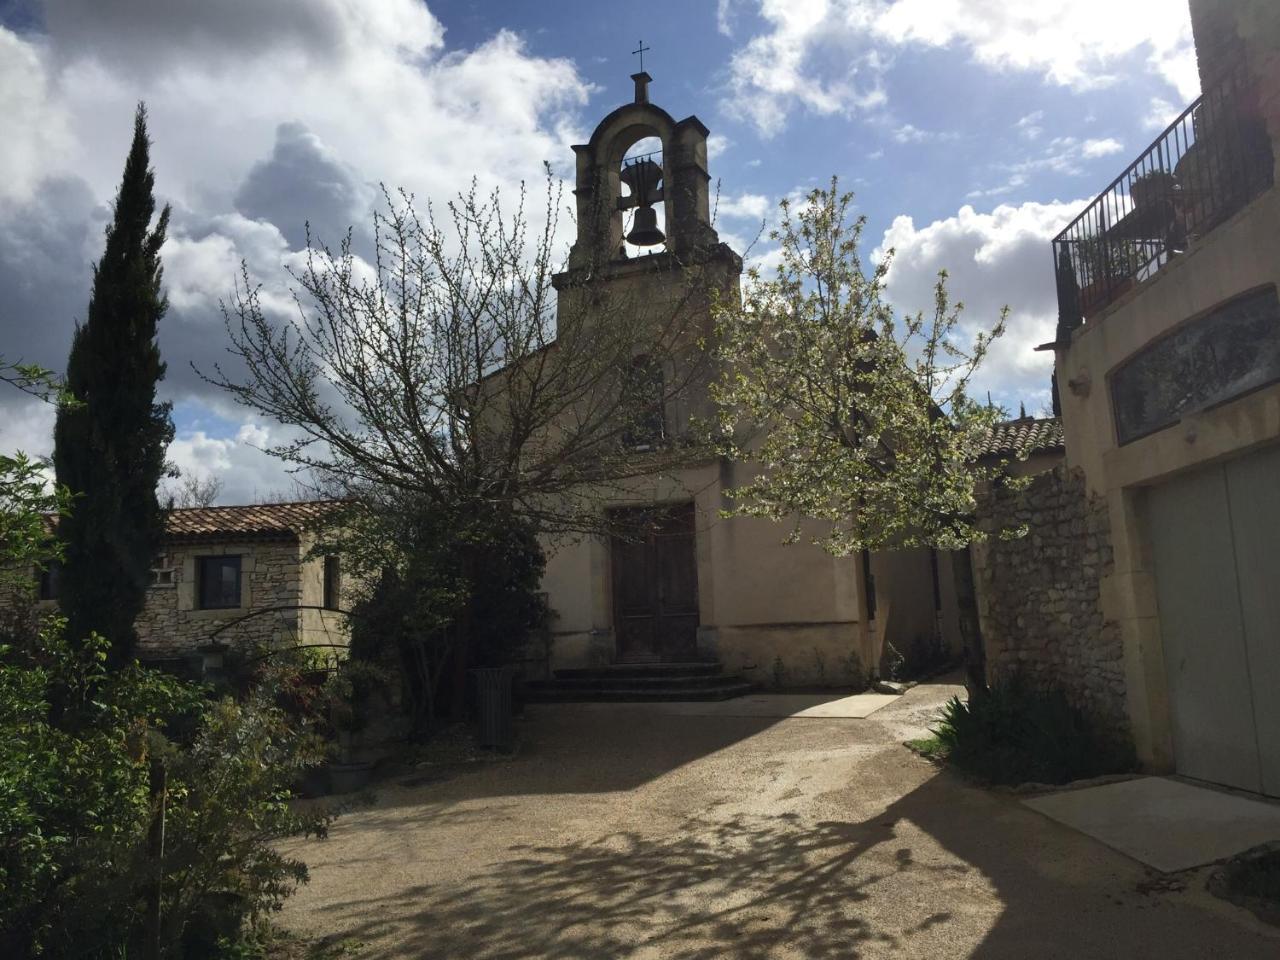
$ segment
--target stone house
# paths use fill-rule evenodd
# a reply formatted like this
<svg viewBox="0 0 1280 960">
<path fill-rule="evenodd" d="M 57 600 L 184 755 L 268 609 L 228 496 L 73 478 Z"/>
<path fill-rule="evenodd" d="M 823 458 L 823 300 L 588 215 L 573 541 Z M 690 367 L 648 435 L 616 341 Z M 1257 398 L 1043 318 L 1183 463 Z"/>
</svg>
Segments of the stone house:
<svg viewBox="0 0 1280 960">
<path fill-rule="evenodd" d="M 139 659 L 180 668 L 200 659 L 200 648 L 216 641 L 236 649 L 288 641 L 306 644 L 346 644 L 347 634 L 346 606 L 351 586 L 344 581 L 340 557 L 307 557 L 315 541 L 314 529 L 336 505 L 331 500 L 175 509 L 167 515 L 165 545 L 153 568 L 145 607 L 137 622 Z M 56 599 L 57 569 L 40 577 L 40 601 L 52 603 Z"/>
<path fill-rule="evenodd" d="M 1280 501 L 1280 5 L 1271 0 L 1190 0 L 1202 93 L 1054 242 L 1060 309 L 1059 335 L 1051 345 L 1067 453 L 1056 484 L 1045 483 L 1024 510 L 1063 513 L 1060 522 L 1084 530 L 1085 541 L 1050 557 L 1025 557 L 1026 563 L 1073 565 L 1097 580 L 1098 611 L 1085 610 L 1079 590 L 1050 594 L 1044 615 L 1074 620 L 1075 646 L 1024 653 L 1114 713 L 1128 726 L 1143 766 L 1280 797 Z"/>
</svg>

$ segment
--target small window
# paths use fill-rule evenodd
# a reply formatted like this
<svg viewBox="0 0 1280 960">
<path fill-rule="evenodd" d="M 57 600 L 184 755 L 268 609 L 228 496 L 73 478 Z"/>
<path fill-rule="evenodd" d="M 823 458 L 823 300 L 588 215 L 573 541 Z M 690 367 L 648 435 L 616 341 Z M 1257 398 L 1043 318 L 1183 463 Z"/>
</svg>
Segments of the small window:
<svg viewBox="0 0 1280 960">
<path fill-rule="evenodd" d="M 163 555 L 156 558 L 149 572 L 150 586 L 161 588 L 173 587 L 176 582 L 176 574 L 171 559 Z"/>
<path fill-rule="evenodd" d="M 624 389 L 625 406 L 624 413 L 629 419 L 622 436 L 622 442 L 625 447 L 638 450 L 652 450 L 661 445 L 665 437 L 665 422 L 663 403 L 665 386 L 662 366 L 646 355 L 634 359 L 627 373 Z"/>
<path fill-rule="evenodd" d="M 57 560 L 50 560 L 43 569 L 38 569 L 38 598 L 42 601 L 52 601 L 58 599 L 60 590 L 60 582 L 62 574 L 61 563 Z"/>
<path fill-rule="evenodd" d="M 324 556 L 323 583 L 323 608 L 330 610 L 339 610 L 340 588 L 340 568 L 338 556 Z"/>
<path fill-rule="evenodd" d="M 202 609 L 220 609 L 237 608 L 241 606 L 241 556 L 211 556 L 197 558 L 198 572 L 198 606 Z"/>
</svg>

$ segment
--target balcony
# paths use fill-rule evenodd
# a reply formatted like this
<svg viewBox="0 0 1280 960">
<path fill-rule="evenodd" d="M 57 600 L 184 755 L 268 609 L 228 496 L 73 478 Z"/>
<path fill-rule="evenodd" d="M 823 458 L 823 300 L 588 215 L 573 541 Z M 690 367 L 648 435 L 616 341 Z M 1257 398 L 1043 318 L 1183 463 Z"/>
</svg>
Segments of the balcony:
<svg viewBox="0 0 1280 960">
<path fill-rule="evenodd" d="M 1078 217 L 1053 240 L 1060 319 L 1060 336 L 1096 315 L 1137 284 L 1148 279 L 1199 238 L 1203 237 L 1273 185 L 1274 160 L 1266 127 L 1258 111 L 1256 92 L 1249 76 L 1239 68 L 1195 101 Z"/>
</svg>

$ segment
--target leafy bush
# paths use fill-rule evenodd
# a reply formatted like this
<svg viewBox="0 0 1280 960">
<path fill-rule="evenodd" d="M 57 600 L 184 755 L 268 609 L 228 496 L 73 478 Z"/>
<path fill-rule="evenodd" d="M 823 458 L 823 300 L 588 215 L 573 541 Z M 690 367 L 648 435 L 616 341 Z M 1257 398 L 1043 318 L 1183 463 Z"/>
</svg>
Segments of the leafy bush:
<svg viewBox="0 0 1280 960">
<path fill-rule="evenodd" d="M 1136 762 L 1130 745 L 1071 702 L 1061 687 L 1034 684 L 1016 672 L 995 682 L 984 696 L 969 703 L 953 697 L 946 705 L 930 740 L 913 742 L 912 747 L 927 756 L 945 761 L 992 784 L 1014 784 L 1028 782 L 1060 784 L 1078 779 L 1133 770 Z"/>
<path fill-rule="evenodd" d="M 108 643 L 94 634 L 86 644 L 67 644 L 57 621 L 47 624 L 34 643 L 0 645 L 0 919 L 0 955 L 19 957 L 113 957 L 130 954 L 140 942 L 148 893 L 154 889 L 156 862 L 148 853 L 148 835 L 157 811 L 148 782 L 153 760 L 161 760 L 168 774 L 162 883 L 162 940 L 171 954 L 192 957 L 211 955 L 219 939 L 234 938 L 243 924 L 275 908 L 305 876 L 305 865 L 282 857 L 270 845 L 278 837 L 323 829 L 323 821 L 290 811 L 289 786 L 305 767 L 322 759 L 322 748 L 305 726 L 291 721 L 276 703 L 277 678 L 268 678 L 241 702 L 228 698 L 210 703 L 201 688 L 135 664 L 118 671 L 106 669 Z"/>
<path fill-rule="evenodd" d="M 545 623 L 548 613 L 539 587 L 546 560 L 531 523 L 507 512 L 453 513 L 443 506 L 398 499 L 387 503 L 355 503 L 341 515 L 342 529 L 334 531 L 333 545 L 370 588 L 352 607 L 351 659 L 398 667 L 406 684 L 407 701 L 416 734 L 426 734 L 435 719 L 452 709 L 455 714 L 466 689 L 457 684 L 467 667 L 504 665 L 519 657 L 530 633 Z"/>
</svg>

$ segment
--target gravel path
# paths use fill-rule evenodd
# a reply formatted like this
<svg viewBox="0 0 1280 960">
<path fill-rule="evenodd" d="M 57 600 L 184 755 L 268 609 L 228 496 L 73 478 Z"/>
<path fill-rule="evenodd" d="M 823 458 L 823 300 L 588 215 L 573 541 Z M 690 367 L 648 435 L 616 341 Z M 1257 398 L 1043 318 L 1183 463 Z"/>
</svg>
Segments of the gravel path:
<svg viewBox="0 0 1280 960">
<path fill-rule="evenodd" d="M 375 805 L 342 816 L 327 839 L 290 845 L 312 868 L 312 881 L 287 905 L 282 922 L 307 937 L 350 935 L 365 945 L 359 956 L 374 958 L 582 958 L 950 958 L 1269 958 L 1280 958 L 1280 934 L 1204 893 L 1204 871 L 1167 879 L 1001 795 L 970 787 L 902 748 L 956 688 L 934 683 L 918 688 L 864 720 L 683 717 L 640 705 L 531 707 L 520 727 L 524 745 L 514 760 L 472 766 L 447 779 L 413 786 L 380 784 Z"/>
</svg>

